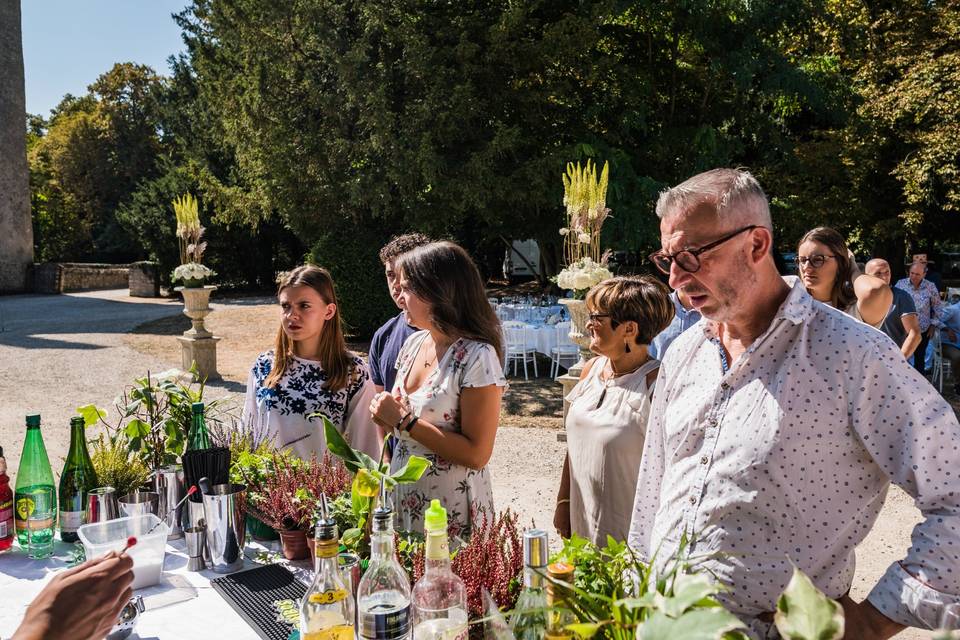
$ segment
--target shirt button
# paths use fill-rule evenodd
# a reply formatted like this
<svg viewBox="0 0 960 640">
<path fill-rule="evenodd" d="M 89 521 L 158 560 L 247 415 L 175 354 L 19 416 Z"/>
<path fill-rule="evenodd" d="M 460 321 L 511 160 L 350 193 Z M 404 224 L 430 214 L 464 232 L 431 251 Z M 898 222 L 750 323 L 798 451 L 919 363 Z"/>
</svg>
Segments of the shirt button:
<svg viewBox="0 0 960 640">
<path fill-rule="evenodd" d="M 708 421 L 708 426 L 712 428 L 716 427 L 718 423 L 717 419 L 712 417 Z"/>
<path fill-rule="evenodd" d="M 689 498 L 690 503 L 692 504 L 696 504 L 697 498 L 696 500 L 696 496 L 692 495 L 690 495 Z"/>
<path fill-rule="evenodd" d="M 721 389 L 725 391 L 729 389 L 730 387 L 728 383 L 727 382 L 723 382 L 721 385 Z"/>
<path fill-rule="evenodd" d="M 700 462 L 703 466 L 704 465 L 708 464 L 709 460 L 710 459 L 706 456 L 702 456 L 700 460 Z"/>
</svg>

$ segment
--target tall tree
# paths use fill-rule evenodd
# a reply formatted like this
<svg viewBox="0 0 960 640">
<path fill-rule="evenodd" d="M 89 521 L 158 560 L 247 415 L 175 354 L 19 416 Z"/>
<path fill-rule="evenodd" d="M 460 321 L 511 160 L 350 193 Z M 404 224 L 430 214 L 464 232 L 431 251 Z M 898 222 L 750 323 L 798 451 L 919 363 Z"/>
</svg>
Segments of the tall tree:
<svg viewBox="0 0 960 640">
<path fill-rule="evenodd" d="M 25 93 L 21 25 L 20 0 L 0 0 L 0 292 L 23 290 L 27 288 L 28 266 L 33 262 L 33 242 L 30 209 L 29 181 L 26 154 L 26 126 Z"/>
</svg>

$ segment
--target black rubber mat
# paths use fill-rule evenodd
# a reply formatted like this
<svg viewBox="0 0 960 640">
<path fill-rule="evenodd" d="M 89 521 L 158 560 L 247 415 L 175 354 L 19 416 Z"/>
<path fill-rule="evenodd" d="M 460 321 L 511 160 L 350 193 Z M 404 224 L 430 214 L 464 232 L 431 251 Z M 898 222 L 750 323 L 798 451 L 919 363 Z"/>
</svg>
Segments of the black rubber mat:
<svg viewBox="0 0 960 640">
<path fill-rule="evenodd" d="M 298 605 L 306 591 L 306 587 L 289 571 L 280 564 L 271 564 L 221 577 L 212 580 L 211 585 L 257 633 L 263 640 L 287 640 L 295 629 L 289 624 L 278 620 L 277 601 L 291 600 Z"/>
</svg>

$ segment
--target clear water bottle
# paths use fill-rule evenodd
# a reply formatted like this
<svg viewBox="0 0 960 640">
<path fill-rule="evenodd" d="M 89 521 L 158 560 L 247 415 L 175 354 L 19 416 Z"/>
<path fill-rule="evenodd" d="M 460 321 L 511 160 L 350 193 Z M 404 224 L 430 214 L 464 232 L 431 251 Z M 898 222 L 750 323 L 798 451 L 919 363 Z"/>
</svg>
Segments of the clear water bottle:
<svg viewBox="0 0 960 640">
<path fill-rule="evenodd" d="M 359 638 L 371 640 L 404 640 L 412 637 L 411 618 L 411 593 L 408 575 L 396 559 L 394 540 L 393 511 L 389 502 L 385 486 L 381 479 L 379 506 L 373 511 L 370 563 L 359 584 L 357 595 Z"/>
<path fill-rule="evenodd" d="M 447 531 L 447 513 L 438 499 L 433 499 L 423 518 L 426 536 L 424 573 L 411 592 L 414 612 L 414 639 L 419 640 L 466 640 L 468 620 L 467 597 L 464 583 L 453 571 L 449 551 Z"/>
</svg>

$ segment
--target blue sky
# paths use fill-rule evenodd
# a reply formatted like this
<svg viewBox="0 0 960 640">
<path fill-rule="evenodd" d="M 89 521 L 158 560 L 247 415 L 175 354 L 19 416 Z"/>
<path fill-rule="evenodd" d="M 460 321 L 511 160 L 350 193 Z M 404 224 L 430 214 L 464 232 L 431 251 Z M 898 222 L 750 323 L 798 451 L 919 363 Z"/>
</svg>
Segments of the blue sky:
<svg viewBox="0 0 960 640">
<path fill-rule="evenodd" d="M 149 65 L 160 75 L 170 73 L 166 61 L 169 56 L 184 50 L 179 29 L 171 17 L 172 13 L 179 12 L 188 4 L 188 0 L 21 0 L 27 113 L 47 116 L 67 92 L 79 96 L 87 92 L 88 85 L 117 62 L 132 62 Z"/>
</svg>

